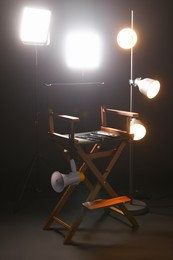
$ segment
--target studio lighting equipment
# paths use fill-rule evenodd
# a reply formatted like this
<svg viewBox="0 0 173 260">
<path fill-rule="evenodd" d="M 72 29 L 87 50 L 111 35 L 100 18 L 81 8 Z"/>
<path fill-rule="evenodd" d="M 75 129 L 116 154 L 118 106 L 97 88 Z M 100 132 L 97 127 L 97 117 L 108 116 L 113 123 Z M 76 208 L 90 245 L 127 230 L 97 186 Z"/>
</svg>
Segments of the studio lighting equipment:
<svg viewBox="0 0 173 260">
<path fill-rule="evenodd" d="M 18 205 L 22 199 L 30 177 L 35 165 L 38 171 L 38 164 L 41 157 L 39 151 L 39 144 L 38 139 L 39 137 L 38 132 L 39 122 L 38 99 L 38 92 L 39 94 L 38 87 L 38 46 L 45 46 L 49 45 L 50 41 L 50 28 L 51 14 L 50 10 L 34 8 L 30 7 L 24 7 L 22 13 L 21 18 L 21 22 L 19 31 L 20 35 L 20 39 L 23 44 L 33 46 L 35 51 L 35 76 L 34 74 L 35 81 L 34 85 L 35 91 L 35 102 L 34 106 L 35 112 L 34 124 L 35 128 L 35 146 L 34 155 L 29 164 L 25 170 L 26 179 L 20 194 L 17 202 L 15 208 L 16 208 L 20 205 Z M 38 188 L 35 189 L 39 190 Z"/>
<path fill-rule="evenodd" d="M 141 121 L 134 118 L 132 118 L 130 124 L 130 133 L 133 134 L 134 134 L 133 140 L 139 140 L 143 138 L 146 134 L 146 129 L 141 122 Z"/>
<path fill-rule="evenodd" d="M 129 105 L 130 105 L 129 109 L 131 113 L 133 110 L 133 87 L 137 87 L 141 93 L 150 99 L 154 98 L 158 93 L 160 89 L 160 83 L 158 80 L 154 80 L 149 78 L 142 79 L 139 77 L 134 80 L 133 77 L 133 48 L 137 42 L 137 35 L 135 31 L 133 29 L 133 9 L 131 12 L 131 27 L 129 28 L 125 28 L 118 33 L 117 38 L 117 42 L 120 47 L 127 50 L 130 49 L 130 78 L 129 82 L 130 88 L 130 96 Z M 134 190 L 133 189 L 133 151 L 132 147 L 133 145 L 134 144 L 130 143 L 129 152 L 129 189 L 130 197 L 132 198 L 131 202 L 127 204 L 128 209 L 135 215 L 146 213 L 148 210 L 147 206 L 144 202 L 136 200 L 133 197 Z M 136 141 L 142 139 L 146 134 L 146 129 L 143 125 L 141 121 L 134 119 L 136 118 L 131 118 L 130 127 L 130 133 L 134 133 L 134 138 L 132 138 Z"/>
<path fill-rule="evenodd" d="M 50 41 L 50 28 L 51 12 L 48 10 L 33 8 L 29 7 L 25 7 L 23 10 L 21 21 L 20 36 L 21 41 L 25 44 L 38 45 L 49 45 Z"/>
<path fill-rule="evenodd" d="M 120 47 L 124 49 L 129 49 L 136 45 L 137 39 L 137 35 L 135 31 L 131 28 L 125 28 L 123 29 L 118 33 L 117 37 L 117 41 Z"/>
<path fill-rule="evenodd" d="M 134 87 L 138 87 L 140 92 L 148 98 L 151 99 L 155 97 L 158 93 L 160 89 L 160 82 L 158 80 L 154 80 L 149 78 L 141 79 L 142 78 L 137 78 L 133 81 L 135 82 L 130 82 L 131 85 L 132 83 Z"/>
<path fill-rule="evenodd" d="M 101 42 L 100 38 L 98 34 L 92 31 L 88 31 L 83 30 L 79 31 L 75 31 L 68 34 L 66 38 L 65 48 L 65 52 L 66 62 L 67 66 L 71 68 L 83 70 L 84 69 L 91 69 L 98 68 L 100 64 L 101 60 Z"/>
</svg>

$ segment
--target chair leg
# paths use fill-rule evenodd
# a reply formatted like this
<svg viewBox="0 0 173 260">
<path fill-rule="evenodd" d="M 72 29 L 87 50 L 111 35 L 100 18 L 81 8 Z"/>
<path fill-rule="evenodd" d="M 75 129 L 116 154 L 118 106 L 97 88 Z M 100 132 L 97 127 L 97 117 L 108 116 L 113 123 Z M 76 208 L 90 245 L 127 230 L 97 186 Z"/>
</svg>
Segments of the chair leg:
<svg viewBox="0 0 173 260">
<path fill-rule="evenodd" d="M 60 199 L 51 213 L 50 217 L 49 218 L 45 224 L 43 228 L 45 230 L 49 229 L 54 220 L 54 216 L 58 214 L 61 210 L 66 202 L 73 191 L 74 190 L 74 186 L 68 186 L 62 197 Z"/>
<path fill-rule="evenodd" d="M 105 154 L 102 151 L 102 155 L 95 153 L 96 148 L 97 150 L 97 145 L 94 145 L 90 152 L 91 157 L 87 154 L 85 152 L 79 145 L 75 145 L 75 148 L 78 154 L 83 161 L 83 163 L 80 168 L 84 173 L 88 168 L 92 172 L 95 177 L 97 181 L 95 186 L 91 184 L 87 177 L 84 182 L 86 186 L 89 190 L 89 193 L 85 202 L 89 202 L 95 200 L 101 188 L 105 190 L 110 197 L 111 198 L 120 198 L 116 192 L 107 181 L 109 174 L 116 163 L 122 152 L 126 144 L 125 142 L 122 142 L 112 155 L 111 153 L 112 157 L 105 171 L 102 174 L 100 171 L 95 165 L 93 161 L 94 158 L 102 158 Z M 49 218 L 44 227 L 45 230 L 50 228 L 51 224 L 55 221 L 59 222 L 61 224 L 68 230 L 66 235 L 64 239 L 64 244 L 73 244 L 72 239 L 75 233 L 82 221 L 85 213 L 87 209 L 83 205 L 79 213 L 75 218 L 74 222 L 70 225 L 69 225 L 56 217 L 60 212 L 70 196 L 76 186 L 71 185 L 67 187 L 67 188 L 57 204 L 51 213 Z M 124 202 L 120 202 L 117 207 L 113 205 L 109 208 L 125 216 L 129 221 L 132 225 L 132 227 L 137 227 L 138 225 L 137 221 L 131 214 L 126 207 Z"/>
<path fill-rule="evenodd" d="M 84 216 L 86 209 L 83 207 L 82 207 L 79 214 L 78 215 L 75 219 L 75 220 L 71 226 L 71 227 L 64 240 L 64 244 L 73 244 L 74 242 L 72 241 L 72 237 L 73 237 L 77 229 L 81 223 L 84 217 Z"/>
<path fill-rule="evenodd" d="M 111 186 L 106 180 L 113 166 L 114 166 L 125 146 L 125 143 L 121 143 L 118 149 L 115 153 L 106 170 L 104 174 L 101 174 L 101 173 L 97 168 L 89 157 L 88 157 L 80 146 L 77 148 L 79 153 L 81 157 L 86 163 L 88 167 L 95 176 L 98 181 L 98 182 L 95 187 L 90 193 L 88 200 L 94 200 L 96 197 L 101 188 L 102 188 L 108 193 L 110 197 L 118 197 L 117 193 L 115 191 Z M 138 224 L 135 218 L 133 217 L 124 204 L 125 203 L 121 203 L 120 205 L 119 203 L 119 207 L 122 212 L 122 213 L 129 221 L 132 225 L 133 227 L 137 227 L 139 225 Z"/>
</svg>

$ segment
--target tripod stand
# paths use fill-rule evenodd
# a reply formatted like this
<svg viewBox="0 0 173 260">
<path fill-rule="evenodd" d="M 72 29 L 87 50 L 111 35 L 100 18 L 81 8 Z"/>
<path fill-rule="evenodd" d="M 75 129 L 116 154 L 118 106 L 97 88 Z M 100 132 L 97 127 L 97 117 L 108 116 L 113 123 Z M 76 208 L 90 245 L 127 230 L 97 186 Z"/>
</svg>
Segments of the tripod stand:
<svg viewBox="0 0 173 260">
<path fill-rule="evenodd" d="M 34 169 L 36 169 L 37 179 L 37 183 L 35 188 L 34 186 L 34 191 L 37 192 L 41 192 L 41 190 L 39 187 L 39 164 L 41 159 L 44 159 L 42 155 L 39 152 L 39 117 L 40 113 L 38 110 L 38 97 L 39 93 L 38 82 L 38 53 L 37 46 L 35 46 L 35 87 L 34 91 L 35 97 L 35 103 L 34 112 L 35 116 L 34 121 L 35 133 L 34 148 L 34 152 L 31 160 L 27 166 L 24 172 L 24 179 L 25 177 L 24 183 L 21 190 L 14 207 L 15 212 L 18 208 L 19 209 L 21 203 L 28 185 L 30 179 L 34 171 Z"/>
</svg>

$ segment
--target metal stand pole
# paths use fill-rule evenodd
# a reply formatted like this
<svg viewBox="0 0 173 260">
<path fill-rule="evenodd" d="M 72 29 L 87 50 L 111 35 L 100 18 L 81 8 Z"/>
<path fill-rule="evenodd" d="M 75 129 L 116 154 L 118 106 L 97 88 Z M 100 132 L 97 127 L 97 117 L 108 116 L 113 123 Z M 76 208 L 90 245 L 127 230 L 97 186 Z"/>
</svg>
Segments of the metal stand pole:
<svg viewBox="0 0 173 260">
<path fill-rule="evenodd" d="M 134 199 L 134 185 L 133 159 L 133 143 L 130 143 L 129 146 L 129 195 L 131 199 L 131 201 L 130 203 L 126 203 L 127 209 L 134 215 L 139 215 L 144 214 L 148 212 L 148 208 L 146 204 L 144 202 Z M 133 112 L 133 47 L 131 47 L 130 64 L 130 81 L 129 79 L 130 89 L 129 108 L 130 112 Z M 133 9 L 131 12 L 131 28 L 133 31 Z"/>
<path fill-rule="evenodd" d="M 29 181 L 32 175 L 34 168 L 36 168 L 37 178 L 36 182 L 38 183 L 34 189 L 35 192 L 41 192 L 41 190 L 39 187 L 39 162 L 42 157 L 40 153 L 39 152 L 39 134 L 38 130 L 39 124 L 39 120 L 38 101 L 38 96 L 39 92 L 38 87 L 38 53 L 37 46 L 35 46 L 35 94 L 34 92 L 35 98 L 35 102 L 34 113 L 35 119 L 34 117 L 35 135 L 35 139 L 34 141 L 35 145 L 34 149 L 35 149 L 33 156 L 30 162 L 26 168 L 25 171 L 24 176 L 25 178 L 24 183 L 14 207 L 14 211 L 16 211 L 18 210 L 20 206 Z"/>
</svg>

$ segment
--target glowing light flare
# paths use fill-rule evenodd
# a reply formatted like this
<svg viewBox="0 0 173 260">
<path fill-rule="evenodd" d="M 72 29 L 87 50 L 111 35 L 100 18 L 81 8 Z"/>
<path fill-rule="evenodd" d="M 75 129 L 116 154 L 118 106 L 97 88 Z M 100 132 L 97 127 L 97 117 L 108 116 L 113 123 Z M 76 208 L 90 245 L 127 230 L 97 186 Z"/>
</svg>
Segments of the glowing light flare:
<svg viewBox="0 0 173 260">
<path fill-rule="evenodd" d="M 137 41 L 137 36 L 136 32 L 133 29 L 129 28 L 125 28 L 123 29 L 118 33 L 117 38 L 117 42 L 120 47 L 124 49 L 129 49 L 135 46 L 135 45 Z"/>
<path fill-rule="evenodd" d="M 23 43 L 27 44 L 44 45 L 48 45 L 50 42 L 50 36 L 49 31 L 51 15 L 51 12 L 48 10 L 25 7 L 22 14 L 20 32 L 20 38 Z"/>
<path fill-rule="evenodd" d="M 142 124 L 140 120 L 135 120 L 137 119 L 132 118 L 130 125 L 130 133 L 133 134 L 134 134 L 134 136 L 133 140 L 141 140 L 146 134 L 146 129 L 143 124 Z"/>
<path fill-rule="evenodd" d="M 67 66 L 78 69 L 86 69 L 95 68 L 99 67 L 101 59 L 101 42 L 99 37 L 96 33 L 90 32 L 81 32 L 77 31 L 79 32 L 74 32 L 67 35 L 65 49 L 65 51 Z"/>
</svg>

